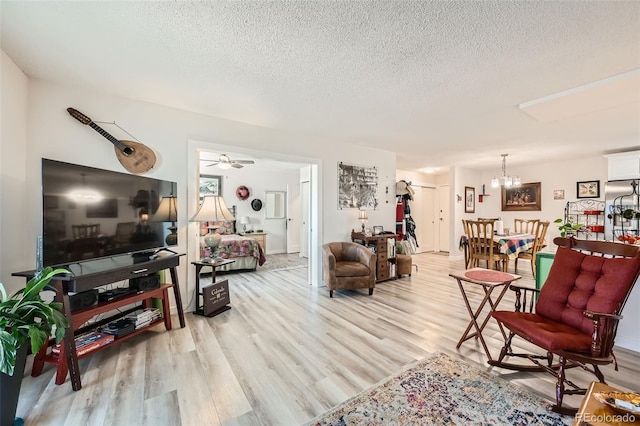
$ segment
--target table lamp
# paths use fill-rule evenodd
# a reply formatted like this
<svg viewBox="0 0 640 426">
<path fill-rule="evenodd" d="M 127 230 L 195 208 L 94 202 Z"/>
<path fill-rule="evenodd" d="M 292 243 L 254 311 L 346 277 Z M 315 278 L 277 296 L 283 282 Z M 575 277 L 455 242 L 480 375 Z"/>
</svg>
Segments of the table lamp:
<svg viewBox="0 0 640 426">
<path fill-rule="evenodd" d="M 177 244 L 177 227 L 174 225 L 177 220 L 177 196 L 163 196 L 157 210 L 150 220 L 154 222 L 172 222 L 171 226 L 167 228 L 170 232 L 165 239 L 166 244 L 172 246 Z M 143 220 L 142 215 L 140 220 Z"/>
<path fill-rule="evenodd" d="M 360 210 L 359 213 L 358 219 L 362 221 L 362 233 L 365 233 L 365 223 L 368 219 L 367 211 L 363 210 Z"/>
<path fill-rule="evenodd" d="M 199 222 L 213 222 L 229 220 L 234 220 L 234 217 L 227 207 L 224 199 L 220 196 L 206 195 L 198 211 L 190 221 Z M 215 232 L 216 227 L 208 227 L 209 231 L 204 237 L 205 245 L 211 249 L 211 257 L 215 258 L 217 256 L 218 248 L 222 239 L 220 235 Z"/>
<path fill-rule="evenodd" d="M 247 216 L 243 216 L 240 221 L 240 225 L 241 223 L 243 226 L 243 232 L 246 232 L 247 230 L 247 225 L 250 224 L 250 218 Z"/>
</svg>

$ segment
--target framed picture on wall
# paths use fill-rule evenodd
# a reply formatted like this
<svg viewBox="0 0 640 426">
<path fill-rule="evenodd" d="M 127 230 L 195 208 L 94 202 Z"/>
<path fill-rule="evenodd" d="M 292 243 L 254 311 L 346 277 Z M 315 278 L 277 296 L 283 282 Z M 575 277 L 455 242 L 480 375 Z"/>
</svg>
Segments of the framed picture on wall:
<svg viewBox="0 0 640 426">
<path fill-rule="evenodd" d="M 206 195 L 211 195 L 222 196 L 222 176 L 214 175 L 200 175 L 200 200 Z"/>
<path fill-rule="evenodd" d="M 600 198 L 600 183 L 599 179 L 594 181 L 587 181 L 577 182 L 577 198 Z"/>
<path fill-rule="evenodd" d="M 476 188 L 472 187 L 465 186 L 465 195 L 464 199 L 465 205 L 465 213 L 475 213 L 475 189 Z"/>
<path fill-rule="evenodd" d="M 541 184 L 539 181 L 534 183 L 524 183 L 517 187 L 502 187 L 502 195 L 501 199 L 502 203 L 502 211 L 541 211 Z"/>
<path fill-rule="evenodd" d="M 564 200 L 565 196 L 565 194 L 564 190 L 553 190 L 554 200 Z"/>
</svg>

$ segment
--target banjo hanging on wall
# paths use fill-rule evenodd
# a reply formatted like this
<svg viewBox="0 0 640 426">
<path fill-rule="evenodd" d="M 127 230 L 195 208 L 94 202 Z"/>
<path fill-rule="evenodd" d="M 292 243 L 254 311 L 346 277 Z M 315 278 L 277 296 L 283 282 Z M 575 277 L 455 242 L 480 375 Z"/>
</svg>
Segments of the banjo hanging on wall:
<svg viewBox="0 0 640 426">
<path fill-rule="evenodd" d="M 119 140 L 107 132 L 85 115 L 73 108 L 66 108 L 70 115 L 82 123 L 91 127 L 112 143 L 114 146 L 116 157 L 123 167 L 131 173 L 136 174 L 146 173 L 153 168 L 156 162 L 156 156 L 153 150 L 141 143 L 127 140 Z"/>
</svg>

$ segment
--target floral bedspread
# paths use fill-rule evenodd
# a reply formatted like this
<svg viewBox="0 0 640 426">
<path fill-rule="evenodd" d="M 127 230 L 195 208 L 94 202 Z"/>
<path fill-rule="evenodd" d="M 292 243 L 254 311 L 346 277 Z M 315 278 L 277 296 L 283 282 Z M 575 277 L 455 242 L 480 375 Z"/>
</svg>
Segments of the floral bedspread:
<svg viewBox="0 0 640 426">
<path fill-rule="evenodd" d="M 217 253 L 218 257 L 228 259 L 251 256 L 257 258 L 259 265 L 263 265 L 266 260 L 261 247 L 254 239 L 234 234 L 226 235 L 226 234 L 221 235 L 222 240 Z"/>
</svg>

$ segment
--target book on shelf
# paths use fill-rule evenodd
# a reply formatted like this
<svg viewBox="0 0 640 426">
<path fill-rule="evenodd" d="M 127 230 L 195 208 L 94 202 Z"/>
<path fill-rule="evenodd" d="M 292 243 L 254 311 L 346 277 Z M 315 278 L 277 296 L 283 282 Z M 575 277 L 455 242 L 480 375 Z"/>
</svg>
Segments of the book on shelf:
<svg viewBox="0 0 640 426">
<path fill-rule="evenodd" d="M 159 309 L 155 308 L 148 308 L 146 309 L 139 309 L 126 315 L 125 319 L 126 318 L 132 321 L 135 325 L 135 329 L 139 329 L 145 327 L 154 321 L 160 319 L 162 315 Z"/>
<path fill-rule="evenodd" d="M 76 348 L 76 352 L 78 356 L 82 355 L 114 341 L 115 336 L 97 331 L 93 331 L 75 337 L 74 340 Z M 57 344 L 52 347 L 52 353 L 59 354 L 61 350 L 61 344 Z"/>
</svg>

